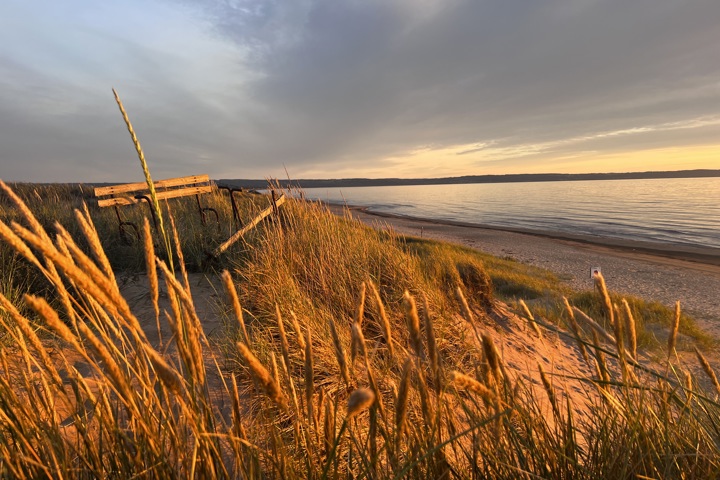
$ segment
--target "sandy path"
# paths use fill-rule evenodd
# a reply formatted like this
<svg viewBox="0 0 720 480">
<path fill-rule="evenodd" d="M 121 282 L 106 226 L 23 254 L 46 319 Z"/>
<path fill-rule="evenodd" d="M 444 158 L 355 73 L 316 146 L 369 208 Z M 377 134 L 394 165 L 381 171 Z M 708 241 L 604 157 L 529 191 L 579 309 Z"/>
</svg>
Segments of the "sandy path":
<svg viewBox="0 0 720 480">
<path fill-rule="evenodd" d="M 591 243 L 592 239 L 566 239 L 466 225 L 450 225 L 427 220 L 375 215 L 354 207 L 351 211 L 352 216 L 367 224 L 382 227 L 390 226 L 399 233 L 452 242 L 474 248 L 501 257 L 510 257 L 518 261 L 553 271 L 566 283 L 576 289 L 591 289 L 590 268 L 600 266 L 610 289 L 619 292 L 659 301 L 671 307 L 679 299 L 684 310 L 692 314 L 701 322 L 701 326 L 713 335 L 720 337 L 720 257 L 713 251 L 692 252 L 672 250 L 662 252 L 652 251 L 644 246 L 625 243 L 608 246 L 597 243 Z M 342 213 L 342 207 L 330 207 L 336 213 Z"/>
</svg>

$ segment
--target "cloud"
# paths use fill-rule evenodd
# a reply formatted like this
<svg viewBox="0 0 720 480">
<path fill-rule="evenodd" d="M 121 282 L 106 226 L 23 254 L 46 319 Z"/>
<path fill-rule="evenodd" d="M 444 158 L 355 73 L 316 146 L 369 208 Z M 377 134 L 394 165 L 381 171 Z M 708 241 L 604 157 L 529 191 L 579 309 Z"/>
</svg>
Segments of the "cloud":
<svg viewBox="0 0 720 480">
<path fill-rule="evenodd" d="M 619 1 L 565 1 L 527 2 L 511 0 L 504 2 L 453 1 L 434 4 L 419 15 L 410 2 L 375 1 L 259 2 L 234 2 L 216 11 L 218 34 L 243 45 L 256 45 L 252 67 L 263 74 L 249 86 L 250 96 L 264 106 L 277 141 L 263 150 L 273 157 L 292 158 L 310 163 L 354 159 L 364 161 L 429 145 L 441 148 L 481 141 L 512 145 L 596 136 L 611 129 L 628 131 L 621 141 L 632 142 L 632 130 L 650 124 L 688 122 L 714 114 L 720 56 L 715 46 L 720 37 L 716 27 L 720 8 L 714 1 L 623 2 Z"/>
<path fill-rule="evenodd" d="M 126 173 L 132 150 L 108 89 L 117 86 L 159 177 L 206 171 L 216 177 L 282 176 L 286 165 L 292 176 L 400 176 L 451 175 L 560 168 L 603 170 L 580 165 L 587 152 L 623 152 L 716 144 L 720 128 L 715 120 L 720 70 L 720 5 L 714 0 L 582 0 L 506 1 L 452 0 L 243 0 L 205 1 L 165 0 L 116 6 L 69 2 L 64 10 L 46 1 L 46 11 L 9 1 L 0 10 L 0 70 L 0 157 L 4 164 L 0 177 L 34 178 L 28 167 L 59 158 L 68 165 L 64 179 L 111 180 Z"/>
</svg>

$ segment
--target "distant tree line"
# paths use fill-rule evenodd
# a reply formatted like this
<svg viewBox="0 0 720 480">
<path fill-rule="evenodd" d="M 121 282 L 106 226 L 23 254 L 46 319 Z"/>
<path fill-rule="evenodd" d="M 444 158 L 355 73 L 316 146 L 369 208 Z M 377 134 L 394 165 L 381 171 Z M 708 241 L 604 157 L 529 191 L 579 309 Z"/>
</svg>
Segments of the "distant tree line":
<svg viewBox="0 0 720 480">
<path fill-rule="evenodd" d="M 305 188 L 322 188 L 382 186 L 423 185 L 450 184 L 495 183 L 570 181 L 599 180 L 644 179 L 720 177 L 720 169 L 699 169 L 697 170 L 610 173 L 566 174 L 553 173 L 543 174 L 478 175 L 437 178 L 382 178 L 378 179 L 364 178 L 276 180 L 284 188 L 290 186 Z M 215 181 L 220 185 L 239 187 L 250 189 L 265 189 L 268 185 L 268 180 L 248 179 L 222 179 Z"/>
</svg>

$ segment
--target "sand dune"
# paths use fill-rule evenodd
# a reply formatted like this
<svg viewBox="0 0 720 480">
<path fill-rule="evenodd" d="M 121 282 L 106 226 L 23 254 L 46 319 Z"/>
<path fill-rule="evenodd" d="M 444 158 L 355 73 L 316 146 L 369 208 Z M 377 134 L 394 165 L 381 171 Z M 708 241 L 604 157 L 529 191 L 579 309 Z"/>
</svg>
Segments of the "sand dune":
<svg viewBox="0 0 720 480">
<path fill-rule="evenodd" d="M 697 318 L 704 329 L 715 336 L 720 336 L 720 252 L 710 249 L 670 247 L 577 236 L 572 238 L 552 232 L 521 232 L 471 225 L 442 223 L 430 220 L 373 214 L 361 208 L 351 208 L 351 215 L 367 224 L 383 228 L 390 227 L 399 233 L 446 241 L 461 244 L 501 257 L 509 257 L 521 262 L 548 269 L 556 273 L 566 283 L 577 289 L 592 289 L 593 285 L 589 269 L 599 266 L 611 290 L 661 302 L 671 307 L 679 299 L 683 309 Z M 343 207 L 330 206 L 335 213 L 342 213 Z"/>
</svg>

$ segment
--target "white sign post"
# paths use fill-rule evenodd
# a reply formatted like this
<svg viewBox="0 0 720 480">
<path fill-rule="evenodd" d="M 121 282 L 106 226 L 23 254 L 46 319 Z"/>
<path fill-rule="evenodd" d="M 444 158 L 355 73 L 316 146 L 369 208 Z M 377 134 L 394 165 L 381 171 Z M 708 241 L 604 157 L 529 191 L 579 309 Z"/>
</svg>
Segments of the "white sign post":
<svg viewBox="0 0 720 480">
<path fill-rule="evenodd" d="M 590 279 L 594 279 L 597 275 L 601 274 L 601 267 L 592 267 L 590 271 Z"/>
</svg>

